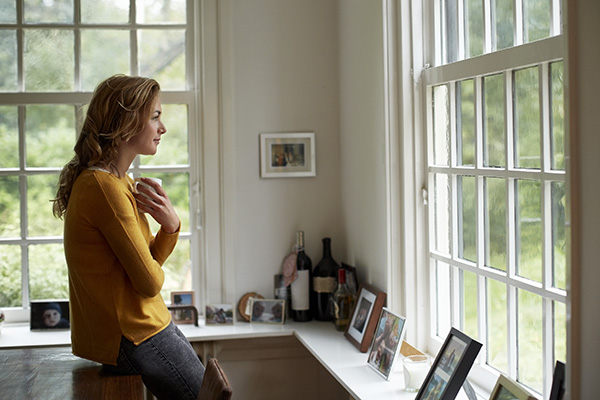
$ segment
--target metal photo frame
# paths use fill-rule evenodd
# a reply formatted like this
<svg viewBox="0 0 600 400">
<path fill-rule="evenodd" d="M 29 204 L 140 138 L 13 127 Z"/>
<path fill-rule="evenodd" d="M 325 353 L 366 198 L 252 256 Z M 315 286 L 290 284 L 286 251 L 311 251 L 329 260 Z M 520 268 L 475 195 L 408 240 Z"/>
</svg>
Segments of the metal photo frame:
<svg viewBox="0 0 600 400">
<path fill-rule="evenodd" d="M 265 299 L 251 298 L 251 308 L 252 312 L 250 316 L 250 323 L 271 324 L 284 324 L 285 320 L 285 300 L 277 299 Z"/>
<path fill-rule="evenodd" d="M 406 318 L 395 313 L 384 307 L 381 312 L 377 325 L 377 328 L 373 337 L 367 361 L 368 365 L 387 380 L 389 380 L 391 372 L 402 342 L 406 325 Z"/>
<path fill-rule="evenodd" d="M 316 177 L 315 135 L 311 132 L 303 133 L 260 133 L 260 177 L 265 178 L 302 177 Z"/>
<path fill-rule="evenodd" d="M 345 337 L 357 348 L 363 353 L 367 352 L 372 341 L 373 337 L 381 311 L 385 304 L 386 298 L 386 293 L 371 285 L 362 283 L 359 288 L 350 321 L 345 331 Z"/>
</svg>

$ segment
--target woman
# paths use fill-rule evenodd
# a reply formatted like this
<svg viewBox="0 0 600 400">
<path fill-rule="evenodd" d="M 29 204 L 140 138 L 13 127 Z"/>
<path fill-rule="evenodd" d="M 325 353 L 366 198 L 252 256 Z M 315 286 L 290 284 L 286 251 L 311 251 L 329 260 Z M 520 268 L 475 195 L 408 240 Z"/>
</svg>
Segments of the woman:
<svg viewBox="0 0 600 400">
<path fill-rule="evenodd" d="M 62 170 L 53 209 L 55 216 L 64 219 L 64 246 L 69 272 L 72 351 L 75 355 L 101 363 L 112 372 L 141 375 L 145 384 L 158 399 L 196 399 L 204 373 L 204 368 L 187 339 L 171 321 L 171 316 L 160 294 L 164 279 L 162 265 L 175 247 L 179 235 L 180 221 L 166 193 L 159 184 L 149 179 L 141 178 L 157 192 L 141 187 L 134 189 L 134 182 L 126 173 L 136 155 L 154 155 L 166 129 L 161 120 L 160 86 L 156 81 L 147 78 L 116 75 L 100 83 L 91 99 L 82 130 L 74 149 L 76 155 Z M 154 238 L 150 232 L 146 212 L 162 226 Z"/>
</svg>

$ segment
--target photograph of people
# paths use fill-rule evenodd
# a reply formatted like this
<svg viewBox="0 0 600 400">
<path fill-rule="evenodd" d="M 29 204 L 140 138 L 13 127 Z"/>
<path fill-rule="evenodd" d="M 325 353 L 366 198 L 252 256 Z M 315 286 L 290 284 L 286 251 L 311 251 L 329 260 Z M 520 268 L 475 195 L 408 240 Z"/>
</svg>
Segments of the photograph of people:
<svg viewBox="0 0 600 400">
<path fill-rule="evenodd" d="M 141 178 L 155 190 L 139 187 L 136 193 L 133 179 L 126 173 L 137 155 L 154 155 L 167 130 L 161 119 L 160 83 L 150 78 L 115 75 L 98 84 L 93 94 L 74 149 L 75 155 L 62 169 L 53 206 L 54 215 L 64 219 L 64 247 L 69 275 L 71 338 L 73 354 L 100 363 L 107 371 L 122 374 L 139 374 L 147 387 L 157 399 L 196 399 L 204 374 L 204 367 L 187 339 L 174 324 L 161 293 L 165 278 L 162 267 L 177 243 L 180 227 L 180 220 L 165 190 L 154 180 Z M 150 230 L 147 217 L 153 218 L 161 227 L 154 235 Z"/>
</svg>

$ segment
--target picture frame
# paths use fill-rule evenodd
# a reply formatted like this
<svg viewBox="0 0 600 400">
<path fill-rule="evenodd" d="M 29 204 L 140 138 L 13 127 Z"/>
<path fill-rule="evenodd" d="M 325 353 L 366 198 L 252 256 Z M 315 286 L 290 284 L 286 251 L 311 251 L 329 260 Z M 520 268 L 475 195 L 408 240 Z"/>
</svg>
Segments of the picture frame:
<svg viewBox="0 0 600 400">
<path fill-rule="evenodd" d="M 30 302 L 30 330 L 35 331 L 58 330 L 70 330 L 69 300 L 63 299 L 55 299 L 53 300 L 34 300 Z"/>
<path fill-rule="evenodd" d="M 512 379 L 502 374 L 501 374 L 498 379 L 492 392 L 490 396 L 490 400 L 537 400 L 537 398 L 533 395 L 521 385 Z"/>
<path fill-rule="evenodd" d="M 312 177 L 316 176 L 315 136 L 313 132 L 303 132 L 299 133 L 260 133 L 260 174 L 261 178 L 302 177 Z"/>
<path fill-rule="evenodd" d="M 251 310 L 250 323 L 269 324 L 284 324 L 285 320 L 285 300 L 279 299 L 267 299 L 251 298 Z"/>
<path fill-rule="evenodd" d="M 367 362 L 370 367 L 387 380 L 389 380 L 392 369 L 403 339 L 406 323 L 406 318 L 399 315 L 384 307 L 381 311 L 376 330 L 371 344 Z"/>
<path fill-rule="evenodd" d="M 415 399 L 418 400 L 449 400 L 454 399 L 462 386 L 482 346 L 482 344 L 471 338 L 456 328 L 452 327 L 434 361 Z"/>
<path fill-rule="evenodd" d="M 171 294 L 171 306 L 190 306 L 194 305 L 195 296 L 194 291 L 172 291 Z"/>
<path fill-rule="evenodd" d="M 371 285 L 364 283 L 360 285 L 356 298 L 357 299 L 352 310 L 350 322 L 346 328 L 344 335 L 356 348 L 363 353 L 367 352 L 372 341 L 373 337 L 381 311 L 385 304 L 386 298 L 386 293 Z"/>
<path fill-rule="evenodd" d="M 565 363 L 557 360 L 555 364 L 551 389 L 549 399 L 547 400 L 563 400 L 565 395 L 566 389 L 566 381 L 565 383 L 566 375 L 566 367 Z"/>
<path fill-rule="evenodd" d="M 358 278 L 356 270 L 356 267 L 347 264 L 343 262 L 342 261 L 341 266 L 341 267 L 346 270 L 346 282 L 349 289 L 355 293 L 358 293 L 359 285 L 360 284 Z"/>
<path fill-rule="evenodd" d="M 171 305 L 169 308 L 174 323 L 179 324 L 198 324 L 197 311 L 194 306 L 195 295 L 193 291 L 173 291 L 171 294 Z"/>
<path fill-rule="evenodd" d="M 234 325 L 234 306 L 231 304 L 213 304 L 211 305 L 206 305 L 205 310 L 205 325 Z"/>
</svg>

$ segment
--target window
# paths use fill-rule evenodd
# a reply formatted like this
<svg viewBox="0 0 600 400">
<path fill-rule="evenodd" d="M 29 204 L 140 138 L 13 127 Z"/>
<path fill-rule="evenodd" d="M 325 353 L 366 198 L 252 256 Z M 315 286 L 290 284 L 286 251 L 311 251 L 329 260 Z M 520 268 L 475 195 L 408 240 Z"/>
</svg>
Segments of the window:
<svg viewBox="0 0 600 400">
<path fill-rule="evenodd" d="M 478 372 L 494 371 L 506 374 L 547 398 L 555 360 L 566 361 L 566 271 L 565 198 L 566 194 L 563 74 L 560 2 L 540 0 L 437 0 L 432 10 L 432 67 L 424 71 L 428 159 L 427 169 L 429 192 L 429 249 L 431 301 L 431 336 L 434 342 L 442 340 L 453 325 L 484 344 L 478 360 Z"/>
<path fill-rule="evenodd" d="M 195 215 L 190 212 L 197 174 L 197 161 L 192 156 L 195 143 L 193 123 L 195 107 L 193 61 L 193 0 L 63 0 L 59 1 L 15 0 L 0 3 L 0 308 L 25 316 L 31 300 L 68 297 L 67 269 L 62 247 L 62 221 L 53 218 L 51 205 L 60 169 L 72 156 L 79 126 L 83 119 L 86 105 L 96 84 L 107 77 L 117 73 L 150 76 L 158 80 L 162 89 L 163 120 L 169 131 L 155 156 L 136 158 L 130 172 L 132 176 L 153 176 L 161 178 L 182 222 L 180 241 L 164 267 L 167 273 L 163 296 L 167 301 L 172 290 L 192 290 L 192 259 L 197 259 L 197 246 L 192 245 L 197 237 Z"/>
</svg>

